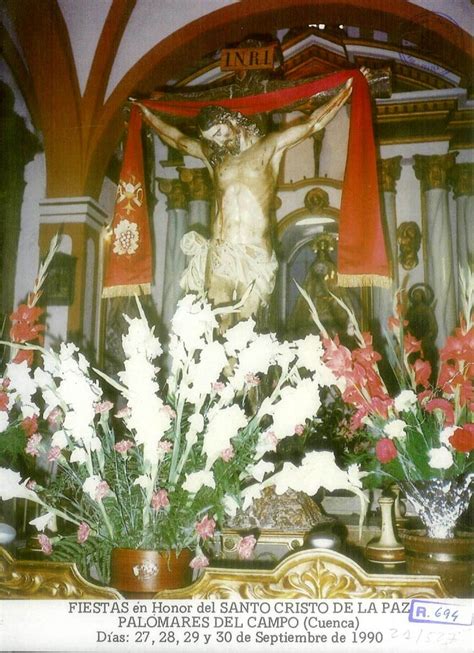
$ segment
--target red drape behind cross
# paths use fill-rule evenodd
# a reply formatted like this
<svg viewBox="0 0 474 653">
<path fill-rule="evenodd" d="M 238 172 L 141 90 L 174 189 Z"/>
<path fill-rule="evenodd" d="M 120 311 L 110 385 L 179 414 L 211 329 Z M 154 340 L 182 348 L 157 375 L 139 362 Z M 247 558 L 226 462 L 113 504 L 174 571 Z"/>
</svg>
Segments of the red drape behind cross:
<svg viewBox="0 0 474 653">
<path fill-rule="evenodd" d="M 376 154 L 371 113 L 372 109 L 368 84 L 363 74 L 358 69 L 338 72 L 321 79 L 266 93 L 235 98 L 223 98 L 213 102 L 196 100 L 142 100 L 142 104 L 153 111 L 194 118 L 205 105 L 216 104 L 247 115 L 277 110 L 325 90 L 335 88 L 352 78 L 352 100 L 347 158 L 342 191 L 339 225 L 338 268 L 338 284 L 346 286 L 358 286 L 375 285 L 387 287 L 390 283 L 389 268 L 384 239 L 377 177 Z M 131 123 L 129 129 L 129 139 L 134 139 Z M 140 129 L 137 119 L 132 128 Z M 126 163 L 126 152 L 124 156 L 124 168 Z"/>
</svg>

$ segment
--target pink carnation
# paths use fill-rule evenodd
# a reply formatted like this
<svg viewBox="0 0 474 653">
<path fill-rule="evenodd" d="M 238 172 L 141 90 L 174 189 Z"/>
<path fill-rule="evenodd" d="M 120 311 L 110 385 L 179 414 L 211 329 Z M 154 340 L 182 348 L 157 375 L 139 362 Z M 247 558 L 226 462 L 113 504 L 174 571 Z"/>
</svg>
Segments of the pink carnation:
<svg viewBox="0 0 474 653">
<path fill-rule="evenodd" d="M 107 482 L 103 480 L 98 483 L 96 487 L 95 493 L 95 497 L 96 501 L 100 501 L 109 493 L 110 489 L 110 488 Z"/>
<path fill-rule="evenodd" d="M 176 413 L 172 407 L 168 405 L 164 405 L 161 409 L 161 411 L 165 413 L 172 419 L 176 417 Z"/>
<path fill-rule="evenodd" d="M 5 393 L 1 391 L 0 392 L 0 411 L 4 411 L 8 412 L 9 402 L 9 396 Z"/>
<path fill-rule="evenodd" d="M 245 376 L 245 382 L 250 386 L 258 386 L 261 382 L 259 377 L 254 374 L 250 373 Z"/>
<path fill-rule="evenodd" d="M 43 533 L 42 533 L 38 535 L 38 541 L 44 554 L 46 555 L 50 555 L 51 554 L 53 549 L 51 541 L 48 536 L 47 536 Z"/>
<path fill-rule="evenodd" d="M 36 433 L 29 438 L 26 445 L 25 450 L 26 453 L 32 456 L 37 456 L 39 453 L 39 445 L 42 439 L 40 434 Z"/>
<path fill-rule="evenodd" d="M 118 442 L 114 445 L 115 452 L 116 451 L 120 453 L 125 453 L 131 448 L 135 445 L 133 442 L 129 440 L 122 440 Z"/>
<path fill-rule="evenodd" d="M 36 433 L 38 429 L 38 423 L 37 416 L 33 415 L 32 417 L 28 417 L 22 420 L 20 424 L 21 427 L 27 436 L 30 437 Z"/>
<path fill-rule="evenodd" d="M 153 494 L 151 502 L 152 508 L 157 511 L 162 508 L 169 506 L 169 500 L 167 491 L 165 489 L 161 489 Z"/>
<path fill-rule="evenodd" d="M 203 555 L 198 555 L 200 556 L 195 556 L 191 561 L 189 565 L 192 569 L 200 569 L 209 566 L 209 561 L 207 557 Z"/>
<path fill-rule="evenodd" d="M 164 440 L 159 442 L 157 447 L 159 452 L 168 453 L 172 450 L 173 446 L 171 442 L 166 440 Z"/>
<path fill-rule="evenodd" d="M 48 415 L 47 420 L 50 426 L 52 426 L 52 427 L 61 425 L 63 421 L 64 415 L 63 411 L 58 407 L 55 407 Z"/>
<path fill-rule="evenodd" d="M 131 409 L 127 406 L 118 411 L 114 416 L 120 419 L 127 419 L 131 414 Z"/>
<path fill-rule="evenodd" d="M 195 530 L 203 540 L 213 537 L 216 525 L 215 519 L 209 518 L 206 514 L 201 521 L 195 524 Z"/>
<path fill-rule="evenodd" d="M 59 446 L 56 446 L 51 448 L 48 452 L 47 456 L 47 460 L 50 462 L 54 462 L 55 461 L 59 458 L 61 454 L 61 450 Z"/>
<path fill-rule="evenodd" d="M 96 403 L 95 406 L 95 413 L 98 414 L 108 413 L 113 407 L 114 405 L 113 403 L 107 400 L 105 401 Z"/>
<path fill-rule="evenodd" d="M 232 446 L 230 446 L 221 452 L 221 458 L 226 462 L 230 461 L 233 457 L 234 459 L 235 454 L 234 450 Z"/>
<path fill-rule="evenodd" d="M 303 435 L 304 433 L 305 427 L 303 424 L 299 424 L 295 426 L 294 433 L 299 436 Z"/>
<path fill-rule="evenodd" d="M 216 382 L 212 384 L 212 390 L 214 390 L 216 392 L 220 392 L 224 390 L 225 386 L 225 384 L 221 382 Z"/>
<path fill-rule="evenodd" d="M 241 539 L 238 545 L 237 550 L 240 559 L 249 559 L 251 558 L 257 542 L 255 537 L 253 535 L 249 535 L 242 538 Z"/>
<path fill-rule="evenodd" d="M 78 528 L 77 535 L 77 541 L 81 544 L 85 543 L 86 542 L 88 538 L 90 533 L 90 529 L 89 525 L 85 522 L 81 522 Z"/>
</svg>

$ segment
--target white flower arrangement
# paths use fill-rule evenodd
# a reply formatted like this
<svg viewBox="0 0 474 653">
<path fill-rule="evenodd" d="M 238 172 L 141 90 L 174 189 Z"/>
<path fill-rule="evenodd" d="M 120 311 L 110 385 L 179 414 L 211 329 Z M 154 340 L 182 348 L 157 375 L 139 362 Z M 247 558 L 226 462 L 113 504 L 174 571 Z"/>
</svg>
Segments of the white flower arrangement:
<svg viewBox="0 0 474 653">
<path fill-rule="evenodd" d="M 299 341 L 280 343 L 274 334 L 258 334 L 253 319 L 241 321 L 221 336 L 217 331 L 216 311 L 205 300 L 189 295 L 180 301 L 172 321 L 170 344 L 171 372 L 164 386 L 160 387 L 156 359 L 163 351 L 139 304 L 140 317 L 127 319 L 129 332 L 123 337 L 124 363 L 116 381 L 95 369 L 119 394 L 118 402 L 123 408 L 113 416 L 111 402 L 104 402 L 102 390 L 86 360 L 73 344 L 62 344 L 58 353 L 40 349 L 44 364 L 32 372 L 25 363 L 8 365 L 3 385 L 5 412 L 27 406 L 39 425 L 49 423 L 29 439 L 29 455 L 43 455 L 57 463 L 57 478 L 49 487 L 32 486 L 9 469 L 0 468 L 0 498 L 23 497 L 40 504 L 44 513 L 31 523 L 43 532 L 55 516 L 64 524 L 51 539 L 43 535 L 44 550 L 60 558 L 76 557 L 79 563 L 96 564 L 107 581 L 107 557 L 113 547 L 173 549 L 191 548 L 196 552 L 191 567 L 205 567 L 215 525 L 220 528 L 226 518 L 245 508 L 270 485 L 278 495 L 291 488 L 314 496 L 320 487 L 350 490 L 366 501 L 361 489 L 362 475 L 354 464 L 349 471 L 339 469 L 331 452 L 308 452 L 299 467 L 285 462 L 280 468 L 263 458 L 285 437 L 301 434 L 307 422 L 315 418 L 320 406 L 320 389 L 335 382 L 335 377 L 323 361 L 323 348 L 317 335 Z M 250 540 L 244 548 L 247 557 Z"/>
</svg>

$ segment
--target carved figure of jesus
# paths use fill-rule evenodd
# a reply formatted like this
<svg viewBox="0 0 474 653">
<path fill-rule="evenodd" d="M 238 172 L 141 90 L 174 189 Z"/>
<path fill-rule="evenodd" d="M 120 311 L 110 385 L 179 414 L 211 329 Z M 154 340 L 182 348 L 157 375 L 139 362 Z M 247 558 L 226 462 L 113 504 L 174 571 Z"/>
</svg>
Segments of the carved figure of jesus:
<svg viewBox="0 0 474 653">
<path fill-rule="evenodd" d="M 351 93 L 351 79 L 333 98 L 303 119 L 301 123 L 264 135 L 253 121 L 239 113 L 217 106 L 206 106 L 197 117 L 200 139 L 189 137 L 139 103 L 146 121 L 158 134 L 166 144 L 184 153 L 201 159 L 210 171 L 214 186 L 216 209 L 210 242 L 195 234 L 188 250 L 195 254 L 188 267 L 189 274 L 183 278 L 186 291 L 206 291 L 209 299 L 216 305 L 225 305 L 239 300 L 250 286 L 253 286 L 239 314 L 242 319 L 255 314 L 260 307 L 267 305 L 274 287 L 278 264 L 271 243 L 271 210 L 276 192 L 280 164 L 285 151 L 325 127 L 347 101 Z"/>
</svg>

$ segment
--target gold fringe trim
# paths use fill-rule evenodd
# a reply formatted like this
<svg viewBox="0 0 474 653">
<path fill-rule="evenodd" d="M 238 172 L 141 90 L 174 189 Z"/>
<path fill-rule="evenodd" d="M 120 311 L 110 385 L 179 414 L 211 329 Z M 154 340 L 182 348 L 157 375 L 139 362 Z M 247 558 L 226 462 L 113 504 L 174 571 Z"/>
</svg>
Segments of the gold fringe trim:
<svg viewBox="0 0 474 653">
<path fill-rule="evenodd" d="M 145 284 L 127 285 L 120 285 L 108 287 L 103 288 L 102 294 L 102 298 L 111 298 L 122 297 L 146 294 L 151 294 L 151 283 L 143 283 Z"/>
<path fill-rule="evenodd" d="M 392 287 L 393 281 L 390 277 L 380 275 L 372 274 L 351 275 L 345 274 L 337 274 L 337 283 L 342 287 L 370 287 L 375 286 L 389 289 Z"/>
</svg>

